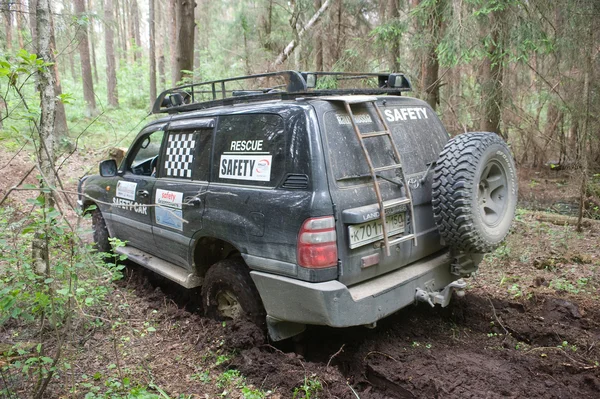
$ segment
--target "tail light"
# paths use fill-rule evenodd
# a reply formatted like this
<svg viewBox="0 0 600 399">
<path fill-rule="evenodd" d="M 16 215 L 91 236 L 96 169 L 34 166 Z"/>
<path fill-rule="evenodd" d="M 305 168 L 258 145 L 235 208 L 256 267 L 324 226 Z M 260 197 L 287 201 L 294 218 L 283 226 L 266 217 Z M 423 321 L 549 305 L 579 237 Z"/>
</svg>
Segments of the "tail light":
<svg viewBox="0 0 600 399">
<path fill-rule="evenodd" d="M 337 238 L 335 228 L 335 219 L 331 216 L 307 219 L 303 224 L 298 235 L 298 265 L 309 268 L 323 268 L 337 265 L 338 256 L 337 253 Z"/>
</svg>

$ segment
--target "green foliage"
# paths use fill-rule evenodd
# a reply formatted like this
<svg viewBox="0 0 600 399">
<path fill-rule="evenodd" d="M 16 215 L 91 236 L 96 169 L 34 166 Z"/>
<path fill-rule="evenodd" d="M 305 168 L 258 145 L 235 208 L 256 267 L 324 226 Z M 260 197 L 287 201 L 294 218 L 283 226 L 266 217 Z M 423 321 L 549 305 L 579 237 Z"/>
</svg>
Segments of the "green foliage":
<svg viewBox="0 0 600 399">
<path fill-rule="evenodd" d="M 203 370 L 205 371 L 200 371 L 191 375 L 190 378 L 193 381 L 199 381 L 203 383 L 203 384 L 207 384 L 211 382 L 210 371 L 208 370 Z"/>
<path fill-rule="evenodd" d="M 159 394 L 148 391 L 147 387 L 139 384 L 132 383 L 128 376 L 121 379 L 110 377 L 104 381 L 103 387 L 91 382 L 81 383 L 80 387 L 88 390 L 84 397 L 86 399 L 170 399 L 170 397 L 160 388 L 153 384 L 149 388 L 159 392 Z M 94 375 L 93 380 L 99 380 L 103 377 L 100 375 Z"/>
<path fill-rule="evenodd" d="M 9 323 L 19 325 L 24 334 L 22 339 L 43 339 L 35 333 L 42 325 L 55 330 L 58 335 L 65 334 L 76 314 L 82 311 L 91 317 L 81 321 L 91 326 L 99 326 L 93 316 L 102 313 L 108 304 L 108 298 L 113 288 L 105 283 L 114 279 L 120 272 L 113 264 L 105 264 L 101 255 L 94 252 L 89 244 L 81 243 L 79 236 L 84 232 L 71 230 L 58 211 L 52 208 L 37 208 L 25 216 L 13 208 L 0 208 L 0 326 Z M 43 340 L 32 350 L 15 344 L 5 355 L 23 357 L 15 361 L 3 364 L 0 370 L 5 375 L 20 376 L 20 380 L 32 382 L 70 368 L 66 361 L 47 352 L 46 345 Z M 41 240 L 49 248 L 50 268 L 43 272 L 36 270 L 36 264 L 30 249 L 34 238 Z M 41 196 L 32 202 L 42 205 Z"/>
<path fill-rule="evenodd" d="M 261 399 L 265 398 L 267 394 L 259 389 L 253 388 L 247 386 L 243 386 L 241 389 L 244 399 Z"/>
<path fill-rule="evenodd" d="M 28 80 L 35 72 L 44 70 L 54 64 L 45 62 L 45 61 L 36 57 L 38 55 L 30 53 L 24 49 L 19 49 L 15 56 L 6 56 L 0 57 L 0 79 L 4 78 L 8 78 L 8 83 L 13 86 L 16 87 L 23 84 L 23 80 Z"/>
<path fill-rule="evenodd" d="M 293 395 L 293 399 L 309 399 L 318 397 L 318 392 L 322 390 L 322 383 L 314 373 L 310 378 L 305 376 L 303 385 L 294 389 Z"/>
<path fill-rule="evenodd" d="M 550 287 L 556 289 L 554 290 L 563 291 L 573 294 L 578 294 L 583 291 L 585 293 L 585 289 L 589 282 L 589 278 L 582 277 L 578 278 L 574 283 L 567 279 L 562 277 L 553 279 L 550 283 Z"/>
<path fill-rule="evenodd" d="M 391 42 L 401 40 L 403 36 L 408 30 L 407 22 L 395 19 L 380 25 L 376 27 L 370 32 L 370 36 L 375 37 L 375 43 L 379 46 L 384 49 L 389 49 Z"/>
<path fill-rule="evenodd" d="M 562 341 L 560 345 L 556 346 L 564 350 L 569 350 L 573 352 L 576 352 L 578 348 L 577 347 L 576 345 L 569 344 L 569 342 L 567 341 Z"/>
</svg>

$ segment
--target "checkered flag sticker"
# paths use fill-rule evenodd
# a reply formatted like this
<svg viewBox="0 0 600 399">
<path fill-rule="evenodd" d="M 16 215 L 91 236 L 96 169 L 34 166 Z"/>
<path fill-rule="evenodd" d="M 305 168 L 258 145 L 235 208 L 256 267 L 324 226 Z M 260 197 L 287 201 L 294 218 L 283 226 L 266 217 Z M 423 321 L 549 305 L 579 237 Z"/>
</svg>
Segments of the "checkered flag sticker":
<svg viewBox="0 0 600 399">
<path fill-rule="evenodd" d="M 192 174 L 193 151 L 195 146 L 195 138 L 193 133 L 182 133 L 178 134 L 169 134 L 166 153 L 165 169 L 167 177 L 174 177 L 191 178 Z"/>
</svg>

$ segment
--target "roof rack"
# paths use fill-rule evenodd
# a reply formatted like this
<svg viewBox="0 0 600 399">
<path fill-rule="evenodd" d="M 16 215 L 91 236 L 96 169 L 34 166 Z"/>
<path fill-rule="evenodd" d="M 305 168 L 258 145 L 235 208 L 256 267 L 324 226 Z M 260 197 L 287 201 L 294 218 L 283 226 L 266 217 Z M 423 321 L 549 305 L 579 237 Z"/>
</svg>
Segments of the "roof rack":
<svg viewBox="0 0 600 399">
<path fill-rule="evenodd" d="M 250 75 L 184 85 L 166 90 L 158 96 L 153 106 L 152 113 L 175 113 L 202 109 L 225 105 L 277 99 L 294 99 L 298 97 L 312 97 L 336 95 L 375 95 L 382 94 L 399 95 L 403 92 L 412 90 L 411 84 L 404 74 L 398 73 L 366 73 L 281 71 L 268 73 Z M 358 83 L 362 83 L 362 88 L 357 87 Z"/>
</svg>

